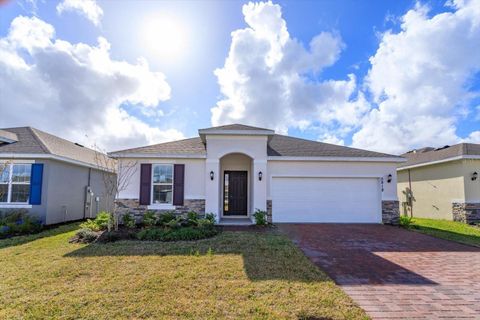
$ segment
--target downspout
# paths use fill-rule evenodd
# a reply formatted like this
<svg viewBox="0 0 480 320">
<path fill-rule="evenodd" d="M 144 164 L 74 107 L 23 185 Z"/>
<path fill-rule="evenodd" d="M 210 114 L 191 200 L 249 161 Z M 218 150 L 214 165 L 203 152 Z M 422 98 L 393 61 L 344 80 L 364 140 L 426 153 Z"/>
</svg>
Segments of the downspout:
<svg viewBox="0 0 480 320">
<path fill-rule="evenodd" d="M 408 201 L 410 205 L 411 217 L 413 217 L 413 194 L 411 182 L 411 176 L 410 169 L 408 169 L 408 173 L 409 189 L 409 197 Z"/>
<path fill-rule="evenodd" d="M 88 192 L 91 182 L 91 168 L 88 168 L 88 179 L 87 186 L 85 191 L 84 206 L 83 219 L 86 219 L 86 209 L 87 203 L 89 196 L 88 197 Z M 89 208 L 90 210 L 91 202 L 91 201 L 90 200 Z"/>
</svg>

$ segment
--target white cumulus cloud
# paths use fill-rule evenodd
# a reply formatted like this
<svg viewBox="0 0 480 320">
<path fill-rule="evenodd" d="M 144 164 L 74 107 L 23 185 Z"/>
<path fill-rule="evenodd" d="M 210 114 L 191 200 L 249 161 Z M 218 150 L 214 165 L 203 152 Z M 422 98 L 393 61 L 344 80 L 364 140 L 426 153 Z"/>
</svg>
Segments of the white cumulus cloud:
<svg viewBox="0 0 480 320">
<path fill-rule="evenodd" d="M 127 104 L 139 110 L 157 110 L 158 103 L 169 99 L 171 90 L 162 73 L 151 71 L 148 64 L 144 59 L 140 59 L 134 64 L 123 61 L 112 60 L 109 53 L 110 45 L 106 39 L 100 37 L 96 46 L 79 43 L 75 44 L 59 39 L 55 39 L 55 30 L 53 26 L 35 17 L 19 16 L 12 21 L 8 35 L 0 39 L 0 127 L 7 127 L 29 125 L 87 145 L 97 144 L 110 150 L 154 143 L 182 138 L 184 134 L 174 129 L 163 130 L 152 126 L 126 112 L 121 106 Z"/>
<path fill-rule="evenodd" d="M 479 92 L 471 89 L 471 82 L 480 69 L 480 4 L 478 0 L 468 1 L 452 1 L 453 12 L 445 12 L 430 17 L 427 6 L 417 4 L 402 17 L 401 30 L 398 32 L 388 31 L 383 34 L 377 52 L 370 58 L 371 68 L 366 79 L 366 85 L 373 95 L 373 102 L 376 107 L 362 121 L 362 127 L 353 137 L 353 146 L 398 153 L 413 148 L 431 145 L 435 146 L 456 143 L 462 140 L 455 132 L 459 121 L 471 112 L 470 104 L 474 98 L 479 96 Z"/>
<path fill-rule="evenodd" d="M 103 11 L 101 7 L 97 3 L 95 0 L 64 0 L 56 6 L 56 11 L 57 9 L 58 14 L 62 14 L 64 11 L 68 11 L 77 12 L 82 15 L 89 20 L 96 26 L 100 25 L 101 19 L 103 15 Z"/>
<path fill-rule="evenodd" d="M 240 122 L 269 127 L 285 133 L 289 127 L 306 129 L 316 121 L 320 121 L 327 127 L 342 121 L 343 125 L 354 128 L 363 114 L 368 111 L 368 106 L 363 95 L 356 92 L 356 78 L 353 74 L 342 80 L 319 80 L 323 69 L 334 64 L 345 46 L 338 34 L 334 32 L 321 32 L 311 40 L 307 48 L 289 34 L 286 23 L 282 17 L 281 6 L 270 2 L 250 3 L 243 6 L 243 15 L 248 27 L 232 32 L 231 46 L 223 67 L 215 71 L 223 98 L 212 109 L 211 124 L 216 125 L 234 122 Z"/>
<path fill-rule="evenodd" d="M 326 79 L 321 75 L 324 69 L 335 64 L 346 46 L 337 32 L 320 32 L 306 46 L 289 34 L 286 22 L 282 17 L 281 7 L 271 2 L 249 3 L 243 6 L 243 14 L 247 27 L 232 32 L 230 49 L 223 67 L 215 71 L 222 96 L 212 110 L 211 120 L 213 125 L 237 122 L 269 127 L 284 132 L 291 128 L 314 131 L 318 136 L 318 140 L 343 144 L 352 134 L 352 146 L 392 153 L 400 153 L 416 147 L 443 145 L 478 140 L 478 132 L 474 132 L 463 138 L 457 135 L 457 128 L 465 117 L 478 117 L 471 105 L 480 95 L 473 85 L 477 81 L 480 68 L 480 8 L 478 0 L 457 0 L 446 3 L 450 10 L 431 16 L 427 5 L 418 4 L 397 20 L 402 24 L 399 31 L 389 30 L 380 35 L 378 48 L 370 59 L 371 66 L 366 77 L 361 79 L 352 73 L 344 79 Z"/>
</svg>

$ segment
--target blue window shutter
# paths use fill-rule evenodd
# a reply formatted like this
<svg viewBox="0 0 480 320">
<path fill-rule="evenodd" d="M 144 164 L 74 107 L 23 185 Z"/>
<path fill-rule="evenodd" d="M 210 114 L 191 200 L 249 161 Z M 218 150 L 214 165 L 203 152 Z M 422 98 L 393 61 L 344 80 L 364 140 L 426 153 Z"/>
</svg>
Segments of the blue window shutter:
<svg viewBox="0 0 480 320">
<path fill-rule="evenodd" d="M 43 172 L 43 164 L 32 164 L 31 170 L 30 193 L 30 199 L 29 203 L 33 205 L 40 205 L 41 203 L 42 190 Z"/>
</svg>

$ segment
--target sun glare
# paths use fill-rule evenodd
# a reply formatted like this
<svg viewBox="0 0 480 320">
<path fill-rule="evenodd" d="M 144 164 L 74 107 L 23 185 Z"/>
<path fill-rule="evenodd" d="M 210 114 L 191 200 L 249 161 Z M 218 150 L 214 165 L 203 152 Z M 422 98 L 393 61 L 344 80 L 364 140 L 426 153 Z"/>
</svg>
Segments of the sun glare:
<svg viewBox="0 0 480 320">
<path fill-rule="evenodd" d="M 184 24 L 180 21 L 171 16 L 165 15 L 152 15 L 146 19 L 142 28 L 141 29 L 141 41 L 150 54 L 162 59 L 178 60 L 184 53 L 187 48 L 187 32 Z"/>
</svg>

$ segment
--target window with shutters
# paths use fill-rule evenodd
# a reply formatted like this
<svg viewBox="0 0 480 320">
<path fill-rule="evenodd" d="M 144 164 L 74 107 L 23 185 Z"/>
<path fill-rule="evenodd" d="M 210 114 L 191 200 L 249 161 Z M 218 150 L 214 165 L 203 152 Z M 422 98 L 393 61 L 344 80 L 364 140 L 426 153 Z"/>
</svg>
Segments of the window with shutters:
<svg viewBox="0 0 480 320">
<path fill-rule="evenodd" d="M 3 166 L 0 165 L 0 203 L 25 204 L 29 202 L 30 188 L 31 164 L 23 164 L 16 163 L 12 164 L 8 164 Z"/>
<path fill-rule="evenodd" d="M 173 164 L 153 164 L 152 167 L 152 204 L 172 204 L 173 200 L 173 186 L 174 182 L 173 173 Z"/>
</svg>

